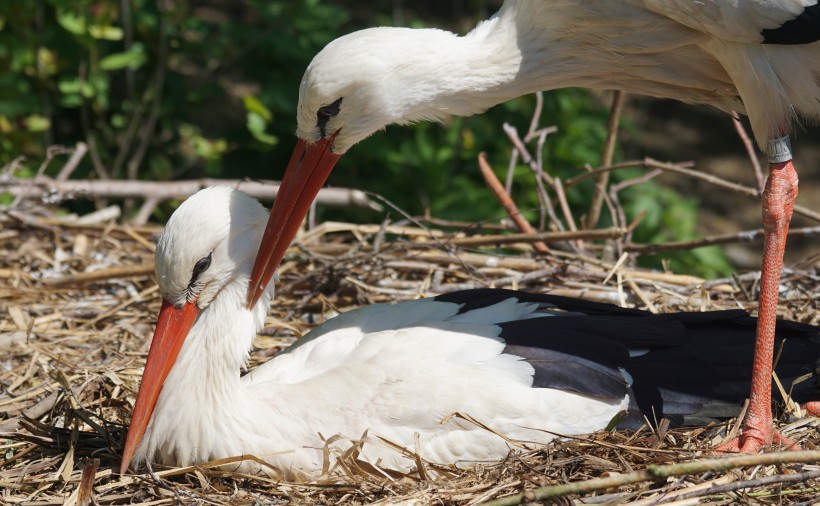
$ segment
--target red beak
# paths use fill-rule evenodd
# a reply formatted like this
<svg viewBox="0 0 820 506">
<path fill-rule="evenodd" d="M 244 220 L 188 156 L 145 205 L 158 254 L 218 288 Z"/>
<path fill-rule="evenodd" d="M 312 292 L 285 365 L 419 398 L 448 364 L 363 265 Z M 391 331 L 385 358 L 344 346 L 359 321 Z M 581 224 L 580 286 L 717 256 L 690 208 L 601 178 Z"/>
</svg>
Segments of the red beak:
<svg viewBox="0 0 820 506">
<path fill-rule="evenodd" d="M 331 149 L 335 135 L 309 144 L 302 139 L 298 139 L 270 215 L 252 271 L 247 302 L 249 308 L 254 307 L 273 276 L 293 238 L 296 234 L 311 204 L 341 155 L 334 154 Z"/>
<path fill-rule="evenodd" d="M 186 303 L 182 308 L 177 308 L 164 299 L 150 348 L 127 436 L 119 474 L 124 474 L 127 470 L 138 444 L 143 436 L 153 411 L 163 384 L 176 359 L 183 344 L 200 311 L 195 301 Z"/>
</svg>

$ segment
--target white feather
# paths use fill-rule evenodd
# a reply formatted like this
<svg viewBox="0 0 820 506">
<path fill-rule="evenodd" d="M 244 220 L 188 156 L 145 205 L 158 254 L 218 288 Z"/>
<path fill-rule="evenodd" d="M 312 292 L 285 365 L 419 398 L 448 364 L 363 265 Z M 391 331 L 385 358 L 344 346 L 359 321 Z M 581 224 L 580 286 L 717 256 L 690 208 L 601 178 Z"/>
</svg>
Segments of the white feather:
<svg viewBox="0 0 820 506">
<path fill-rule="evenodd" d="M 324 132 L 337 132 L 333 151 L 343 153 L 356 143 L 387 125 L 475 114 L 504 101 L 533 92 L 573 86 L 600 89 L 618 89 L 632 93 L 711 105 L 725 111 L 735 110 L 749 115 L 757 141 L 762 147 L 770 137 L 779 137 L 797 115 L 814 122 L 820 115 L 820 43 L 786 46 L 763 45 L 760 30 L 777 27 L 798 15 L 807 6 L 816 4 L 816 0 L 627 0 L 584 2 L 552 0 L 548 1 L 506 1 L 498 13 L 463 37 L 441 30 L 380 27 L 354 32 L 329 43 L 310 63 L 300 87 L 297 136 L 312 142 L 323 136 L 317 125 L 317 109 L 342 98 L 340 113 L 328 121 Z"/>
<path fill-rule="evenodd" d="M 198 318 L 164 384 L 154 412 L 134 459 L 150 459 L 181 466 L 250 453 L 269 462 L 291 477 L 317 476 L 322 471 L 324 440 L 338 434 L 346 437 L 330 445 L 342 451 L 367 432 L 360 459 L 388 468 L 408 471 L 416 462 L 385 443 L 385 439 L 437 463 L 462 463 L 505 458 L 512 445 L 504 438 L 453 414 L 463 414 L 514 440 L 543 443 L 560 434 L 580 434 L 601 429 L 629 403 L 627 398 L 595 399 L 557 390 L 532 388 L 533 367 L 517 357 L 504 354 L 496 323 L 539 316 L 536 305 L 508 300 L 480 310 L 459 314 L 459 305 L 427 299 L 391 305 L 375 305 L 345 313 L 315 329 L 284 352 L 240 378 L 240 370 L 246 364 L 253 337 L 261 327 L 272 288 L 251 312 L 244 305 L 251 261 L 266 217 L 259 204 L 238 191 L 204 190 L 184 203 L 169 221 L 157 250 L 156 265 L 162 293 L 170 296 L 189 277 L 180 258 L 190 265 L 210 251 L 227 253 L 227 257 L 214 253 L 209 273 L 232 270 L 231 275 L 204 280 L 215 293 Z M 238 467 L 246 471 L 260 471 L 258 464 L 247 462 Z M 228 246 L 239 241 L 250 246 Z"/>
</svg>

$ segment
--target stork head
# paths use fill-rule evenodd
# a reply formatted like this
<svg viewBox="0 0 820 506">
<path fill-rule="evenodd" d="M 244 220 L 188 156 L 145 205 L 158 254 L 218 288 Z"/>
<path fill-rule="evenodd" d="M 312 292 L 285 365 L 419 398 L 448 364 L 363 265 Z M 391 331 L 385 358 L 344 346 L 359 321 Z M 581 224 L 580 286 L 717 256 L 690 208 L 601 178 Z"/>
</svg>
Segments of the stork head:
<svg viewBox="0 0 820 506">
<path fill-rule="evenodd" d="M 155 273 L 163 299 L 178 308 L 187 303 L 195 304 L 200 308 L 205 308 L 224 285 L 238 278 L 247 278 L 252 260 L 258 246 L 268 213 L 257 200 L 244 193 L 228 187 L 217 186 L 201 190 L 182 203 L 169 219 L 158 241 L 155 258 Z"/>
<path fill-rule="evenodd" d="M 407 88 L 393 86 L 402 76 L 396 76 L 397 59 L 402 59 L 406 50 L 395 35 L 416 31 L 396 28 L 371 28 L 346 35 L 331 42 L 315 56 L 305 72 L 300 86 L 297 116 L 297 137 L 310 144 L 335 135 L 332 148 L 334 153 L 342 154 L 355 144 L 377 131 L 398 120 L 396 101 Z"/>
<path fill-rule="evenodd" d="M 265 209 L 258 201 L 243 193 L 227 187 L 212 187 L 200 191 L 181 204 L 169 220 L 159 240 L 155 257 L 155 271 L 163 301 L 130 424 L 121 466 L 121 473 L 125 472 L 147 427 L 164 382 L 174 363 L 185 340 L 199 315 L 228 284 L 239 283 L 243 291 L 249 277 L 251 261 L 256 251 L 267 216 Z"/>
<path fill-rule="evenodd" d="M 380 27 L 358 31 L 334 40 L 316 55 L 308 67 L 301 82 L 297 115 L 297 144 L 287 168 L 254 266 L 248 301 L 249 307 L 254 304 L 271 278 L 313 200 L 339 158 L 355 144 L 390 124 L 442 118 L 450 114 L 471 114 L 478 111 L 464 108 L 465 101 L 436 102 L 443 95 L 448 95 L 452 76 L 463 74 L 460 69 L 441 65 L 443 52 L 448 52 L 459 38 L 452 33 L 440 30 Z M 448 54 L 459 65 L 467 65 L 455 55 Z"/>
</svg>

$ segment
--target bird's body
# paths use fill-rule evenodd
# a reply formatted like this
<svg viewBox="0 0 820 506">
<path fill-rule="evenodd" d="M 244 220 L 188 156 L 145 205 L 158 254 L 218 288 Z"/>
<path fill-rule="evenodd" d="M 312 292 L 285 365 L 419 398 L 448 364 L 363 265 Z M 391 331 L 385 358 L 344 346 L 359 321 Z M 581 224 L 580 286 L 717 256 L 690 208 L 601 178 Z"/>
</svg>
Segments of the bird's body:
<svg viewBox="0 0 820 506">
<path fill-rule="evenodd" d="M 498 13 L 462 37 L 436 29 L 372 28 L 345 35 L 327 45 L 308 66 L 299 90 L 297 144 L 287 168 L 252 273 L 247 305 L 253 306 L 265 289 L 316 194 L 341 156 L 358 142 L 388 125 L 476 114 L 496 104 L 532 92 L 572 86 L 608 89 L 711 105 L 725 111 L 737 110 L 748 115 L 758 144 L 769 153 L 769 175 L 763 194 L 764 257 L 760 286 L 760 314 L 750 409 L 737 450 L 752 452 L 780 437 L 772 430 L 769 385 L 779 282 L 787 234 L 798 185 L 797 173 L 791 161 L 790 126 L 797 120 L 816 122 L 820 116 L 820 10 L 817 0 L 592 0 L 583 2 L 558 0 L 506 0 Z"/>
<path fill-rule="evenodd" d="M 498 328 L 483 321 L 480 314 L 457 315 L 459 305 L 439 303 L 430 299 L 398 305 L 380 305 L 348 313 L 327 322 L 332 329 L 318 328 L 321 335 L 279 355 L 240 378 L 254 332 L 212 328 L 220 319 L 204 313 L 190 333 L 179 360 L 167 378 L 151 422 L 135 457 L 179 465 L 190 465 L 224 457 L 252 454 L 269 462 L 289 476 L 315 476 L 321 472 L 325 445 L 322 437 L 345 436 L 329 447 L 340 453 L 367 431 L 368 440 L 361 450 L 361 459 L 390 469 L 407 471 L 416 462 L 378 439 L 383 438 L 420 454 L 427 462 L 446 463 L 497 460 L 508 454 L 510 444 L 495 434 L 453 415 L 462 412 L 515 440 L 545 442 L 557 434 L 589 433 L 602 428 L 626 405 L 625 398 L 587 398 L 559 390 L 531 388 L 531 372 L 512 356 L 499 354 L 504 345 L 497 340 Z M 523 317 L 535 308 L 509 301 L 497 309 L 496 317 L 504 320 Z M 251 311 L 243 308 L 244 292 L 235 297 L 219 296 L 210 307 L 230 304 L 231 318 L 222 322 L 233 323 L 238 313 Z M 254 471 L 260 468 L 250 460 L 242 467 Z"/>
<path fill-rule="evenodd" d="M 260 458 L 290 477 L 315 477 L 366 433 L 358 458 L 387 469 L 408 470 L 418 464 L 403 448 L 430 462 L 461 465 L 504 458 L 517 440 L 526 445 L 547 442 L 557 434 L 574 435 L 603 429 L 623 410 L 631 426 L 663 415 L 683 422 L 736 414 L 748 386 L 754 320 L 741 311 L 662 315 L 563 297 L 501 290 L 474 290 L 396 304 L 379 304 L 342 314 L 319 326 L 276 357 L 244 375 L 253 338 L 261 327 L 274 288 L 270 287 L 252 310 L 244 305 L 251 265 L 266 219 L 262 206 L 245 194 L 227 188 L 209 188 L 188 199 L 171 217 L 157 247 L 156 270 L 164 302 L 130 427 L 122 470 L 126 469 L 131 457 L 185 466 L 244 454 Z M 817 368 L 820 346 L 817 327 L 782 323 L 780 337 L 788 337 L 779 372 L 783 382 Z M 253 472 L 269 469 L 248 458 L 240 468 Z M 182 324 L 190 310 L 195 318 Z"/>
<path fill-rule="evenodd" d="M 793 45 L 764 44 L 763 30 L 776 28 L 802 10 L 802 5 L 817 2 L 785 1 L 707 2 L 640 0 L 578 2 L 561 0 L 541 1 L 506 1 L 498 13 L 462 37 L 444 30 L 383 27 L 361 30 L 334 40 L 319 53 L 307 69 L 301 86 L 297 136 L 310 142 L 325 138 L 317 127 L 316 110 L 343 98 L 338 115 L 329 119 L 324 129 L 326 134 L 338 131 L 332 152 L 340 154 L 385 125 L 476 114 L 499 103 L 533 92 L 570 87 L 622 90 L 643 95 L 711 105 L 728 112 L 734 110 L 749 115 L 756 137 L 762 147 L 770 137 L 782 135 L 796 114 L 813 121 L 820 117 L 820 43 Z"/>
</svg>

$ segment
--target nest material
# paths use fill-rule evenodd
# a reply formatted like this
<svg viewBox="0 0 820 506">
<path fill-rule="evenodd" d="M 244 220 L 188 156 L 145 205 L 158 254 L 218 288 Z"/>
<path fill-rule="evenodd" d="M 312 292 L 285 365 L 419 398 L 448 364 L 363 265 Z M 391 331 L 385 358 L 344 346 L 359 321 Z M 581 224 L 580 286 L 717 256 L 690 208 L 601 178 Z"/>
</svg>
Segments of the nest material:
<svg viewBox="0 0 820 506">
<path fill-rule="evenodd" d="M 651 504 L 678 502 L 811 504 L 820 494 L 820 460 L 813 451 L 801 454 L 813 463 L 790 463 L 798 453 L 754 456 L 761 465 L 726 470 L 726 465 L 690 470 L 658 466 L 711 457 L 697 450 L 710 447 L 736 428 L 733 424 L 695 428 L 605 432 L 555 442 L 538 450 L 512 454 L 507 461 L 466 469 L 433 467 L 420 461 L 418 471 L 407 475 L 388 473 L 358 461 L 352 450 L 323 478 L 312 483 L 289 483 L 265 477 L 242 475 L 215 464 L 185 469 L 155 469 L 153 474 L 119 476 L 115 472 L 160 301 L 152 273 L 153 250 L 160 228 L 70 224 L 39 209 L 2 214 L 0 265 L 0 348 L 5 351 L 0 374 L 0 502 L 10 504 L 206 503 L 211 504 L 283 503 L 352 504 L 372 503 L 439 504 L 475 504 L 500 498 L 502 505 L 541 500 L 566 503 Z M 464 288 L 492 286 L 561 294 L 638 307 L 659 312 L 756 307 L 755 275 L 707 282 L 694 277 L 635 269 L 626 262 L 606 262 L 582 255 L 556 252 L 534 258 L 527 243 L 468 250 L 454 246 L 465 233 L 419 227 L 326 223 L 302 235 L 281 268 L 275 302 L 265 328 L 255 341 L 250 367 L 260 364 L 314 325 L 336 313 L 369 303 L 405 300 Z M 785 272 L 779 313 L 791 320 L 819 324 L 817 272 Z M 796 419 L 781 429 L 809 450 L 820 442 L 815 419 Z M 579 483 L 587 487 L 546 499 L 541 487 Z"/>
</svg>

